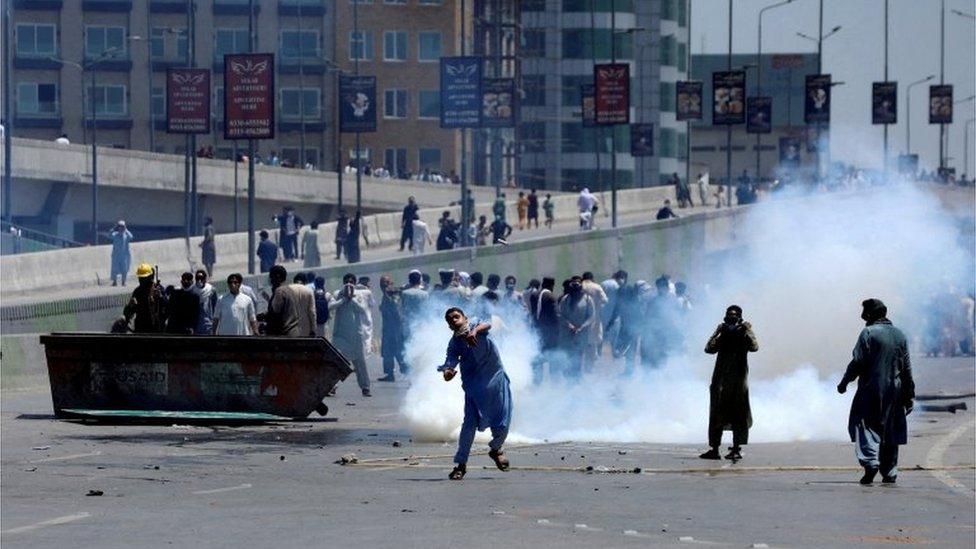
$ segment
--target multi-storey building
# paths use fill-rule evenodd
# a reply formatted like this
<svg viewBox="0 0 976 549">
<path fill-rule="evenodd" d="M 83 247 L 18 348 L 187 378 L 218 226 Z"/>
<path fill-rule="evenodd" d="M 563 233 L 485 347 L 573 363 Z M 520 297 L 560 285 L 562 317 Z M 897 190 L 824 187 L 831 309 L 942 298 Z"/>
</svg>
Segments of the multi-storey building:
<svg viewBox="0 0 976 549">
<path fill-rule="evenodd" d="M 618 189 L 662 184 L 671 173 L 684 174 L 686 153 L 685 123 L 675 121 L 675 82 L 687 79 L 688 0 L 522 0 L 522 100 L 520 138 L 522 145 L 520 181 L 523 185 L 569 190 L 585 187 L 600 190 L 609 189 L 611 180 L 611 151 L 615 141 Z M 631 66 L 631 122 L 654 125 L 654 155 L 635 158 L 630 155 L 630 129 L 626 125 L 598 128 L 584 127 L 581 118 L 580 85 L 593 83 L 593 64 L 610 62 L 612 58 Z"/>
</svg>

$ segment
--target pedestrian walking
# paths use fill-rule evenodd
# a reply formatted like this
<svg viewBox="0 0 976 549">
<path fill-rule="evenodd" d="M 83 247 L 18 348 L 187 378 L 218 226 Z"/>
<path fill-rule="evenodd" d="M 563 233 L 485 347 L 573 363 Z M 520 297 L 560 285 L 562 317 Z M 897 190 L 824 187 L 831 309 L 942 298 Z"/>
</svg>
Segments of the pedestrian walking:
<svg viewBox="0 0 976 549">
<path fill-rule="evenodd" d="M 414 196 L 409 196 L 407 205 L 403 209 L 401 219 L 401 235 L 399 248 L 400 252 L 404 250 L 405 245 L 409 246 L 409 250 L 413 250 L 413 221 L 419 209 Z"/>
<path fill-rule="evenodd" d="M 217 294 L 214 288 L 208 281 L 208 273 L 203 269 L 198 269 L 195 273 L 195 283 L 194 290 L 199 300 L 199 311 L 195 333 L 199 335 L 208 335 L 212 334 L 213 324 L 213 317 L 217 299 Z"/>
<path fill-rule="evenodd" d="M 869 299 L 862 302 L 862 318 L 866 324 L 855 345 L 852 358 L 837 388 L 839 393 L 845 393 L 848 384 L 857 379 L 857 389 L 851 405 L 848 428 L 858 461 L 865 471 L 859 483 L 870 485 L 880 470 L 883 483 L 896 483 L 899 446 L 907 443 L 907 416 L 914 408 L 915 389 L 906 336 L 887 319 L 887 308 L 880 299 Z"/>
<path fill-rule="evenodd" d="M 279 226 L 279 243 L 283 253 L 285 261 L 292 261 L 296 259 L 298 255 L 298 234 L 303 224 L 301 218 L 296 215 L 292 206 L 285 206 L 281 215 L 274 217 Z"/>
<path fill-rule="evenodd" d="M 214 312 L 213 331 L 214 335 L 235 336 L 248 336 L 256 334 L 258 330 L 256 314 L 256 305 L 251 298 L 241 292 L 241 286 L 243 282 L 242 274 L 234 273 L 227 277 L 228 293 L 218 299 Z"/>
<path fill-rule="evenodd" d="M 581 230 L 591 230 L 594 226 L 594 216 L 598 205 L 598 201 L 594 195 L 590 192 L 588 188 L 584 187 L 580 192 L 577 201 Z"/>
<path fill-rule="evenodd" d="M 493 204 L 492 208 L 492 212 L 495 217 L 500 217 L 504 220 L 506 216 L 505 193 L 500 193 L 496 198 Z"/>
<path fill-rule="evenodd" d="M 490 228 L 492 235 L 492 244 L 502 244 L 506 245 L 508 244 L 507 240 L 514 229 L 510 225 L 506 223 L 503 217 L 496 217 Z"/>
<path fill-rule="evenodd" d="M 545 226 L 551 230 L 554 220 L 554 203 L 552 199 L 551 194 L 547 193 L 545 199 L 543 203 L 543 208 L 545 215 Z"/>
<path fill-rule="evenodd" d="M 270 240 L 268 231 L 262 229 L 259 234 L 259 243 L 257 247 L 256 254 L 258 256 L 260 264 L 260 272 L 265 273 L 269 272 L 272 266 L 276 264 L 278 258 L 279 248 L 274 242 Z"/>
<path fill-rule="evenodd" d="M 347 275 L 342 289 L 330 304 L 330 313 L 334 318 L 332 342 L 343 355 L 350 360 L 355 370 L 358 384 L 364 397 L 370 397 L 370 378 L 366 361 L 370 345 L 371 321 L 365 300 L 357 293 L 354 282 L 348 280 Z"/>
<path fill-rule="evenodd" d="M 346 237 L 345 250 L 348 263 L 358 263 L 360 260 L 360 250 L 359 241 L 361 236 L 368 248 L 369 244 L 366 228 L 362 222 L 362 212 L 357 210 L 355 215 L 349 223 L 349 228 Z"/>
<path fill-rule="evenodd" d="M 181 276 L 180 287 L 169 292 L 167 298 L 168 317 L 166 328 L 167 333 L 183 335 L 192 335 L 196 329 L 200 309 L 198 296 L 194 290 L 194 274 L 189 272 L 184 272 Z"/>
<path fill-rule="evenodd" d="M 709 175 L 707 171 L 703 173 L 699 173 L 697 178 L 698 192 L 701 203 L 704 207 L 708 205 L 709 188 Z"/>
<path fill-rule="evenodd" d="M 527 209 L 528 225 L 530 228 L 534 222 L 536 230 L 539 228 L 539 200 L 536 189 L 532 189 L 527 197 L 528 203 Z"/>
<path fill-rule="evenodd" d="M 124 220 L 119 220 L 116 225 L 109 234 L 112 245 L 111 256 L 111 260 L 110 277 L 112 281 L 112 286 L 118 286 L 118 278 L 121 278 L 121 285 L 125 286 L 127 276 L 131 263 L 131 257 L 130 244 L 133 239 L 133 235 L 127 228 Z"/>
<path fill-rule="evenodd" d="M 211 217 L 205 217 L 203 229 L 203 238 L 199 245 L 201 249 L 201 261 L 205 267 L 209 278 L 213 276 L 213 267 L 216 262 L 215 229 L 213 225 L 213 221 Z"/>
<path fill-rule="evenodd" d="M 317 221 L 312 221 L 308 230 L 302 235 L 301 250 L 301 255 L 304 261 L 302 265 L 306 268 L 313 268 L 321 266 L 321 256 L 319 248 L 319 238 L 318 227 L 319 225 Z"/>
</svg>

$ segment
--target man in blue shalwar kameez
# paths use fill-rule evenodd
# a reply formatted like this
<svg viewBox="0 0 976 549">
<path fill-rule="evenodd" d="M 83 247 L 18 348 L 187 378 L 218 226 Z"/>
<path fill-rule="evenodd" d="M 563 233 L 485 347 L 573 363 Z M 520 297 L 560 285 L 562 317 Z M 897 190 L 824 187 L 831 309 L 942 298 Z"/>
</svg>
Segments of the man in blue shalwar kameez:
<svg viewBox="0 0 976 549">
<path fill-rule="evenodd" d="M 503 367 L 497 347 L 487 334 L 492 325 L 473 319 L 469 320 L 461 309 L 455 307 L 447 310 L 444 317 L 449 327 L 454 334 L 448 345 L 446 362 L 437 369 L 443 373 L 445 381 L 451 381 L 460 365 L 463 391 L 465 395 L 464 417 L 459 438 L 458 449 L 454 459 L 456 466 L 448 477 L 453 480 L 461 480 L 466 472 L 466 464 L 476 431 L 491 430 L 492 438 L 489 444 L 489 456 L 501 471 L 509 469 L 509 463 L 502 450 L 511 423 L 512 399 L 508 377 Z"/>
</svg>

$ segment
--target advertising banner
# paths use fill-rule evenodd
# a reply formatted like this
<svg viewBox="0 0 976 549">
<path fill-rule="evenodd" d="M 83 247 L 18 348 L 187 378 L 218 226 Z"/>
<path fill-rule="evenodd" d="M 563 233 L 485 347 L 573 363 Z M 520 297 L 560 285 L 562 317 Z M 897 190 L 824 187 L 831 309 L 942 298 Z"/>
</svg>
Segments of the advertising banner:
<svg viewBox="0 0 976 549">
<path fill-rule="evenodd" d="M 745 123 L 745 71 L 718 71 L 713 73 L 713 106 L 712 121 L 713 125 L 732 125 Z"/>
<path fill-rule="evenodd" d="M 274 54 L 228 54 L 224 56 L 224 103 L 224 138 L 228 140 L 249 139 L 273 139 L 275 134 L 275 109 Z"/>
<path fill-rule="evenodd" d="M 497 79 L 485 79 L 482 84 L 482 127 L 514 127 L 516 122 L 516 99 L 514 78 L 499 78 Z"/>
<path fill-rule="evenodd" d="M 747 122 L 746 127 L 747 133 L 771 133 L 772 129 L 772 97 L 760 96 L 747 98 Z"/>
<path fill-rule="evenodd" d="M 830 119 L 831 75 L 828 74 L 824 75 L 806 75 L 805 100 L 805 114 L 804 118 L 806 123 L 829 123 Z"/>
<path fill-rule="evenodd" d="M 785 167 L 796 167 L 800 165 L 801 157 L 801 140 L 796 137 L 781 137 L 779 140 L 779 160 L 781 165 Z"/>
<path fill-rule="evenodd" d="M 340 133 L 367 133 L 376 131 L 377 123 L 376 76 L 353 76 L 341 75 L 339 81 L 339 118 Z"/>
<path fill-rule="evenodd" d="M 581 111 L 582 123 L 584 127 L 594 127 L 596 123 L 594 87 L 592 84 L 584 84 L 580 86 L 581 102 Z"/>
<path fill-rule="evenodd" d="M 615 64 L 599 64 L 594 66 L 594 83 L 595 87 L 594 96 L 596 125 L 604 125 L 628 124 L 629 120 L 629 103 L 630 69 L 628 64 L 617 63 Z"/>
<path fill-rule="evenodd" d="M 692 81 L 678 81 L 676 84 L 676 121 L 697 120 L 703 119 L 702 102 L 703 85 L 702 82 Z"/>
<path fill-rule="evenodd" d="M 210 132 L 211 108 L 210 77 L 210 69 L 188 68 L 171 68 L 167 70 L 166 89 L 166 107 L 167 133 L 188 134 L 204 134 Z"/>
<path fill-rule="evenodd" d="M 481 93 L 483 64 L 481 57 L 473 56 L 459 56 L 455 57 L 440 57 L 440 81 L 441 101 L 440 128 L 476 128 L 481 126 L 482 103 L 483 99 Z"/>
<path fill-rule="evenodd" d="M 631 155 L 634 157 L 647 157 L 655 155 L 653 146 L 654 140 L 654 124 L 632 124 L 630 128 L 631 132 Z"/>
<path fill-rule="evenodd" d="M 897 124 L 897 82 L 874 82 L 872 88 L 872 124 Z"/>
<path fill-rule="evenodd" d="M 953 117 L 953 89 L 952 85 L 930 85 L 929 112 L 929 124 L 951 124 Z"/>
</svg>

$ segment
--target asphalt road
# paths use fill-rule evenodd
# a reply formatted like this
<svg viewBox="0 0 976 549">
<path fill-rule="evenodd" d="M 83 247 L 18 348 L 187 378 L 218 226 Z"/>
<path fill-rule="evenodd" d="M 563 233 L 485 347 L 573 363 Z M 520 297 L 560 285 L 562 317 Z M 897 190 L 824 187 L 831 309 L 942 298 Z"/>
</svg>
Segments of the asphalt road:
<svg viewBox="0 0 976 549">
<path fill-rule="evenodd" d="M 843 442 L 749 444 L 742 462 L 704 462 L 696 458 L 703 445 L 568 443 L 508 447 L 514 470 L 504 473 L 494 470 L 480 445 L 464 482 L 447 481 L 453 444 L 415 444 L 403 429 L 396 409 L 406 384 L 375 384 L 373 399 L 361 399 L 352 377 L 340 386 L 328 418 L 260 426 L 222 427 L 87 425 L 53 420 L 47 392 L 4 394 L 0 408 L 0 478 L 2 482 L 0 540 L 5 547 L 236 547 L 619 547 L 716 545 L 736 547 L 881 547 L 906 544 L 972 548 L 974 543 L 974 473 L 976 434 L 972 398 L 965 399 L 970 411 L 955 414 L 923 412 L 911 415 L 910 444 L 903 447 L 898 485 L 860 487 L 851 444 Z M 915 360 L 920 393 L 974 391 L 973 358 Z M 355 453 L 360 463 L 344 466 L 335 463 L 343 454 Z M 102 496 L 85 496 L 91 489 L 103 492 Z M 935 470 L 912 470 L 918 464 Z"/>
</svg>

